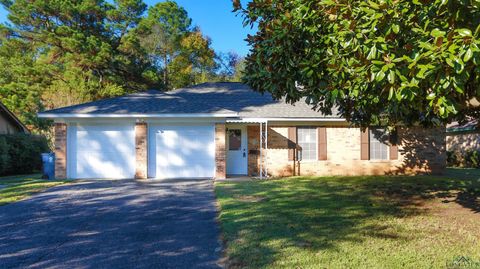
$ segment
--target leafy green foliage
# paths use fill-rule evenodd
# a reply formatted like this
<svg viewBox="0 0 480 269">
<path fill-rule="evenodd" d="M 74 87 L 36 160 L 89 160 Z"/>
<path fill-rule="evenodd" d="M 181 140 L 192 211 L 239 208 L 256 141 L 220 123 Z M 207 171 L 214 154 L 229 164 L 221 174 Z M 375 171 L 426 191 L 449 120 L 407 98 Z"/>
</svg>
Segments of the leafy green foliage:
<svg viewBox="0 0 480 269">
<path fill-rule="evenodd" d="M 244 59 L 234 52 L 230 52 L 228 53 L 219 53 L 216 55 L 216 59 L 219 71 L 218 72 L 218 77 L 217 77 L 219 81 L 223 81 L 240 82 L 243 74 L 244 66 L 245 68 L 245 63 Z"/>
<path fill-rule="evenodd" d="M 0 175 L 25 174 L 40 170 L 42 166 L 41 157 L 40 153 L 50 152 L 46 138 L 45 137 L 26 134 L 16 134 L 12 135 L 0 135 Z"/>
<path fill-rule="evenodd" d="M 1 102 L 6 106 L 14 113 L 19 116 L 26 125 L 41 126 L 45 126 L 44 122 L 37 119 L 36 112 L 43 109 L 43 105 L 41 99 L 41 91 L 48 85 L 42 76 L 43 71 L 49 66 L 35 64 L 35 56 L 28 43 L 17 39 L 4 40 L 0 39 L 0 92 Z"/>
<path fill-rule="evenodd" d="M 215 52 L 210 47 L 211 41 L 203 36 L 199 29 L 195 29 L 194 31 L 187 34 L 181 41 L 181 48 L 177 56 L 170 64 L 171 70 L 176 76 L 172 78 L 172 87 L 177 88 L 182 86 L 205 82 L 209 80 L 209 75 L 212 75 L 216 66 L 215 57 Z"/>
<path fill-rule="evenodd" d="M 459 167 L 476 168 L 480 168 L 480 151 L 478 150 L 473 149 L 469 149 L 463 152 L 453 151 L 447 151 L 447 165 L 451 167 Z"/>
<path fill-rule="evenodd" d="M 239 1 L 234 1 L 234 8 L 245 16 L 245 24 L 258 24 L 258 34 L 247 38 L 253 49 L 246 61 L 245 81 L 253 87 L 271 93 L 278 98 L 286 95 L 288 101 L 296 101 L 304 97 L 316 108 L 328 115 L 333 107 L 338 107 L 342 116 L 353 122 L 364 126 L 370 124 L 414 124 L 435 125 L 455 119 L 463 120 L 468 116 L 479 117 L 480 77 L 480 1 L 476 0 L 369 0 L 342 1 L 326 0 L 260 0 L 250 2 L 244 9 Z"/>
<path fill-rule="evenodd" d="M 0 174 L 6 173 L 4 172 L 8 170 L 8 168 L 10 161 L 10 157 L 8 153 L 9 145 L 8 145 L 6 140 L 4 137 L 0 137 Z"/>
<path fill-rule="evenodd" d="M 150 88 L 155 88 L 167 90 L 215 79 L 218 68 L 214 52 L 211 48 L 209 39 L 203 35 L 199 29 L 191 26 L 191 20 L 185 10 L 172 1 L 161 2 L 149 8 L 146 16 L 147 6 L 142 0 L 108 0 L 58 1 L 0 0 L 1 4 L 7 9 L 10 23 L 0 26 L 0 100 L 26 124 L 34 127 L 35 131 L 44 132 L 49 128 L 49 121 L 41 121 L 35 116 L 38 111 L 121 95 Z"/>
<path fill-rule="evenodd" d="M 40 110 L 79 103 L 123 94 L 130 91 L 145 89 L 149 82 L 141 75 L 150 65 L 143 52 L 138 39 L 132 33 L 147 6 L 140 0 L 121 0 L 110 2 L 100 0 L 88 1 L 49 1 L 45 0 L 35 1 L 20 0 L 12 1 L 4 0 L 0 2 L 9 12 L 8 18 L 12 24 L 1 25 L 0 48 L 0 96 L 5 105 L 20 117 L 26 123 L 41 129 L 47 127 L 36 119 L 36 113 Z"/>
<path fill-rule="evenodd" d="M 138 31 L 142 44 L 145 48 L 152 62 L 161 74 L 162 83 L 166 89 L 171 89 L 194 84 L 205 81 L 208 75 L 212 75 L 216 66 L 214 59 L 215 53 L 210 46 L 210 40 L 202 34 L 199 28 L 191 26 L 191 20 L 185 10 L 172 1 L 167 1 L 156 4 L 148 10 L 148 16 L 141 21 Z"/>
</svg>

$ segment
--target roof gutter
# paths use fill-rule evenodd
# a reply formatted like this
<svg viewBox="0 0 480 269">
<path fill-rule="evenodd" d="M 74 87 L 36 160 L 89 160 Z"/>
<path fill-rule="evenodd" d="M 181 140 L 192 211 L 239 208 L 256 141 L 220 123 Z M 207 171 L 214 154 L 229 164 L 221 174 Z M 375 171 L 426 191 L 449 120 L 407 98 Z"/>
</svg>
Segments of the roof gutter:
<svg viewBox="0 0 480 269">
<path fill-rule="evenodd" d="M 475 131 L 477 130 L 476 126 L 469 126 L 467 127 L 454 127 L 446 128 L 446 133 L 453 133 L 470 132 Z"/>
<path fill-rule="evenodd" d="M 320 118 L 322 117 L 314 118 L 297 118 L 294 117 L 290 118 L 251 118 L 231 119 L 227 119 L 226 123 L 251 123 L 270 122 L 346 122 L 346 119 L 342 118 Z"/>
<path fill-rule="evenodd" d="M 184 113 L 162 114 L 85 114 L 55 113 L 38 113 L 38 118 L 219 118 L 238 117 L 238 113 Z"/>
<path fill-rule="evenodd" d="M 63 118 L 67 119 L 74 118 L 114 118 L 228 118 L 227 123 L 247 123 L 270 122 L 341 122 L 345 122 L 346 120 L 342 118 L 324 118 L 320 117 L 316 118 L 295 117 L 289 118 L 262 118 L 258 117 L 254 118 L 239 118 L 238 113 L 181 113 L 159 114 L 85 114 L 79 113 L 75 114 L 67 113 L 38 113 L 38 118 Z"/>
</svg>

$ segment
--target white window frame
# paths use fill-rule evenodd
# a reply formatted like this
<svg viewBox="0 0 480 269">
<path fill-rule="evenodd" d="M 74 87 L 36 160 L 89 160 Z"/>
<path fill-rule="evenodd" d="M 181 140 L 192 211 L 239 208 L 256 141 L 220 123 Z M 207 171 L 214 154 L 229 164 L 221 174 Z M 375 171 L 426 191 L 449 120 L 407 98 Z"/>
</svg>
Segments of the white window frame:
<svg viewBox="0 0 480 269">
<path fill-rule="evenodd" d="M 389 161 L 390 159 L 390 145 L 388 144 L 383 143 L 379 140 L 375 138 L 373 138 L 379 142 L 377 143 L 384 144 L 386 147 L 386 155 L 385 159 L 373 158 L 371 147 L 372 145 L 372 135 L 373 137 L 372 131 L 377 130 L 383 130 L 383 131 L 387 136 L 389 135 L 384 128 L 370 128 L 368 129 L 369 139 L 369 146 L 368 151 L 369 149 L 369 160 L 376 162 L 382 162 Z"/>
<path fill-rule="evenodd" d="M 302 151 L 301 155 L 302 157 L 300 161 L 303 162 L 314 162 L 318 161 L 318 128 L 313 126 L 298 126 L 297 129 L 297 143 L 300 147 L 299 132 L 299 130 L 302 129 L 314 129 L 315 131 L 315 142 L 314 140 L 315 148 L 314 146 L 315 154 L 315 158 L 313 159 L 305 159 Z"/>
</svg>

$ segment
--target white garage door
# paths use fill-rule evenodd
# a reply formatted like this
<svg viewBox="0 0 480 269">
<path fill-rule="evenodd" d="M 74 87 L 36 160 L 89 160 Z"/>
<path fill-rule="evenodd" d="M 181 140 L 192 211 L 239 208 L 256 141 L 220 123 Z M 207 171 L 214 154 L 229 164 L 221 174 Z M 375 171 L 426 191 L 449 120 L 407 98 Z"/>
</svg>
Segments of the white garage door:
<svg viewBox="0 0 480 269">
<path fill-rule="evenodd" d="M 215 149 L 214 126 L 210 125 L 206 126 L 150 126 L 150 141 L 155 141 L 155 143 L 150 143 L 150 150 L 149 169 L 150 167 L 149 175 L 156 178 L 210 178 L 214 177 L 215 165 Z"/>
<path fill-rule="evenodd" d="M 69 177 L 74 178 L 133 178 L 135 174 L 135 136 L 134 125 L 102 125 L 80 126 L 72 126 L 69 130 L 69 148 L 67 151 L 71 150 L 68 158 L 69 166 Z"/>
</svg>

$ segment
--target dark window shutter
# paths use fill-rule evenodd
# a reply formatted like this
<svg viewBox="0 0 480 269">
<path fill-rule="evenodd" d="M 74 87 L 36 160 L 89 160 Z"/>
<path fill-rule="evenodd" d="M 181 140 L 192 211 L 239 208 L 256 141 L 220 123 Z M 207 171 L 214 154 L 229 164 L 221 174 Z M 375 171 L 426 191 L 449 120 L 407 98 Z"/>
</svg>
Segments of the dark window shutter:
<svg viewBox="0 0 480 269">
<path fill-rule="evenodd" d="M 327 139 L 326 128 L 324 127 L 319 127 L 317 128 L 318 138 L 318 160 L 327 160 Z"/>
<path fill-rule="evenodd" d="M 296 160 L 295 156 L 296 152 L 297 138 L 297 128 L 295 127 L 289 127 L 288 130 L 288 157 L 289 161 L 293 161 Z"/>
<path fill-rule="evenodd" d="M 369 131 L 367 127 L 364 131 L 361 131 L 361 160 L 369 160 Z"/>
<path fill-rule="evenodd" d="M 398 158 L 398 134 L 397 129 L 390 134 L 390 145 L 389 150 L 390 160 L 397 160 Z"/>
</svg>

